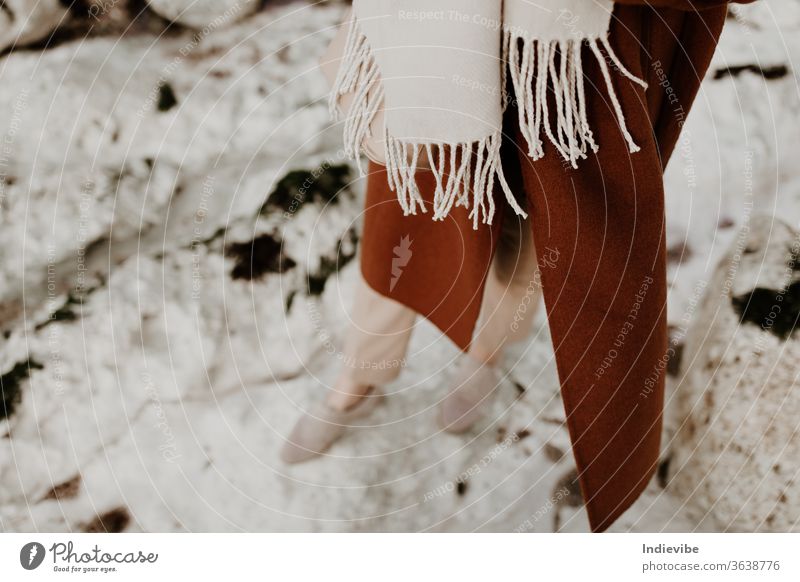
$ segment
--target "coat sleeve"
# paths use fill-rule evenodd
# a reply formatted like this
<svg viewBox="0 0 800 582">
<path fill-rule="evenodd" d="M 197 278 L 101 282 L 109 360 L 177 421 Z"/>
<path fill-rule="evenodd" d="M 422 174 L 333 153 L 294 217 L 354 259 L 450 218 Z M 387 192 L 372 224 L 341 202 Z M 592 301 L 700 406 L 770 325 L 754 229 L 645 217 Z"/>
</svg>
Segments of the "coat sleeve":
<svg viewBox="0 0 800 582">
<path fill-rule="evenodd" d="M 656 8 L 669 8 L 686 11 L 698 11 L 722 6 L 732 3 L 748 4 L 756 0 L 615 0 L 617 4 L 627 5 L 650 6 Z"/>
</svg>

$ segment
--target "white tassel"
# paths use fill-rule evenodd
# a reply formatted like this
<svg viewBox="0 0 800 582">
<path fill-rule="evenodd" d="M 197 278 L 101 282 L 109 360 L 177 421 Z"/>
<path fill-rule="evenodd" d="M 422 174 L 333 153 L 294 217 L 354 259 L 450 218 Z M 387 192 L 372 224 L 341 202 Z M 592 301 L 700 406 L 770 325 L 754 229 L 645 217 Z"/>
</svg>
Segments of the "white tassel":
<svg viewBox="0 0 800 582">
<path fill-rule="evenodd" d="M 512 42 L 510 34 L 504 34 L 502 39 L 501 58 L 501 67 L 503 67 L 503 73 L 501 77 L 501 91 L 503 112 L 505 111 L 510 103 L 511 99 L 510 93 L 508 90 L 508 76 L 505 71 L 505 69 L 510 61 L 510 55 Z"/>
<path fill-rule="evenodd" d="M 496 208 L 493 194 L 495 179 L 499 182 L 509 204 L 518 215 L 528 217 L 519 205 L 504 176 L 500 158 L 500 148 L 503 136 L 498 132 L 475 143 L 417 143 L 400 140 L 386 133 L 386 156 L 390 187 L 396 194 L 405 215 L 416 214 L 417 204 L 423 212 L 428 212 L 415 179 L 420 153 L 426 155 L 436 183 L 433 204 L 433 220 L 443 221 L 454 206 L 472 207 L 469 216 L 473 222 L 473 228 L 477 229 L 480 223 L 491 224 Z"/>
<path fill-rule="evenodd" d="M 635 142 L 626 125 L 623 111 L 620 103 L 616 95 L 606 61 L 601 52 L 595 39 L 592 39 L 589 44 L 599 63 L 609 93 L 609 97 L 615 110 L 620 128 L 628 144 L 630 153 L 634 153 L 640 151 L 640 147 Z"/>
<path fill-rule="evenodd" d="M 600 41 L 614 64 L 623 75 L 635 83 L 646 89 L 648 88 L 648 84 L 631 73 L 621 62 L 608 41 L 607 38 L 601 38 Z"/>
<path fill-rule="evenodd" d="M 586 155 L 586 146 L 590 147 L 595 154 L 599 148 L 594 140 L 593 133 L 589 126 L 586 108 L 586 97 L 585 92 L 584 77 L 582 73 L 582 52 L 579 48 L 575 53 L 575 57 L 573 66 L 576 68 L 575 76 L 576 84 L 575 92 L 579 121 L 581 129 L 580 133 L 582 144 L 582 152 Z"/>
<path fill-rule="evenodd" d="M 601 43 L 610 60 L 623 76 L 646 88 L 647 84 L 625 68 L 606 39 L 540 41 L 518 37 L 511 28 L 504 32 L 503 52 L 508 57 L 508 73 L 517 99 L 520 129 L 528 144 L 528 154 L 534 161 L 544 157 L 543 134 L 549 140 L 562 157 L 573 168 L 577 169 L 577 160 L 586 158 L 588 150 L 598 152 L 598 147 L 588 121 L 581 46 L 586 42 L 598 60 L 619 125 L 631 152 L 640 151 L 627 128 L 623 112 L 614 88 L 606 60 L 599 48 Z M 555 128 L 551 123 L 551 106 L 555 107 Z"/>
<path fill-rule="evenodd" d="M 354 15 L 350 22 L 341 63 L 329 97 L 329 107 L 332 117 L 336 120 L 340 119 L 339 102 L 342 96 L 353 93 L 353 99 L 344 123 L 344 143 L 345 155 L 356 161 L 360 174 L 364 176 L 365 172 L 360 159 L 362 145 L 371 135 L 371 125 L 381 106 L 384 94 L 377 65 L 372 57 L 371 51 L 365 35 L 360 31 Z"/>
</svg>

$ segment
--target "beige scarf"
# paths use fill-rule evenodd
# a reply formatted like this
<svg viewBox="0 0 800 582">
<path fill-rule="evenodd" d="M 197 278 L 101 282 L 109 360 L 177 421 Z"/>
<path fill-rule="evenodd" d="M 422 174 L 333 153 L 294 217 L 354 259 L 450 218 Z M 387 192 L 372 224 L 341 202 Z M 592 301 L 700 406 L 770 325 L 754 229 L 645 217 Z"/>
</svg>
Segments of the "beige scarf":
<svg viewBox="0 0 800 582">
<path fill-rule="evenodd" d="M 624 67 L 607 41 L 613 4 L 612 0 L 353 0 L 353 17 L 347 24 L 341 59 L 331 93 L 331 113 L 343 117 L 346 153 L 357 160 L 362 152 L 386 166 L 390 183 L 406 215 L 428 210 L 414 178 L 417 168 L 428 167 L 437 180 L 432 209 L 433 220 L 443 220 L 455 205 L 470 208 L 474 226 L 491 222 L 496 209 L 491 195 L 496 181 L 500 185 L 510 206 L 520 215 L 524 215 L 506 181 L 500 159 L 503 110 L 512 99 L 516 101 L 521 131 L 527 141 L 528 153 L 535 161 L 544 155 L 543 143 L 546 138 L 573 169 L 589 150 L 598 151 L 587 116 L 582 63 L 584 45 L 598 61 L 617 120 L 631 152 L 639 151 L 626 127 L 624 116 L 614 88 L 609 65 L 636 83 L 647 86 Z"/>
</svg>

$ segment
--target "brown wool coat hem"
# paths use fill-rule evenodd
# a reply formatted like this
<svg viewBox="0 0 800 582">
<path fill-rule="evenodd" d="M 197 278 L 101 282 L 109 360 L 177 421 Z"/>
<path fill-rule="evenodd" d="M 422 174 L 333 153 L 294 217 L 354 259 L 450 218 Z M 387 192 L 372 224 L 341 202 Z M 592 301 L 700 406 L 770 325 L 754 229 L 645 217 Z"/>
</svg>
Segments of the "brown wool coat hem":
<svg viewBox="0 0 800 582">
<path fill-rule="evenodd" d="M 725 2 L 677 0 L 624 0 L 616 5 L 609 41 L 627 68 L 650 84 L 646 90 L 618 75 L 613 79 L 631 132 L 642 151 L 630 155 L 604 91 L 603 77 L 597 64 L 586 66 L 588 104 L 599 152 L 580 162 L 577 171 L 565 166 L 551 146 L 543 159 L 533 163 L 512 118 L 503 146 L 504 168 L 514 189 L 527 195 L 536 249 L 555 248 L 560 259 L 553 265 L 541 268 L 541 281 L 561 389 L 578 477 L 592 531 L 604 531 L 631 506 L 648 484 L 659 463 L 667 340 L 666 300 L 667 296 L 663 169 L 673 151 L 683 123 L 696 96 L 718 40 L 726 14 Z M 464 208 L 455 209 L 445 221 L 433 223 L 428 213 L 405 217 L 388 185 L 384 167 L 370 164 L 360 266 L 366 282 L 378 292 L 408 306 L 429 319 L 461 349 L 467 351 L 477 321 L 486 277 L 494 254 L 502 220 L 510 210 L 501 206 L 493 225 L 474 230 Z M 399 282 L 390 290 L 393 250 L 403 236 L 411 236 L 413 254 Z M 433 178 L 422 170 L 417 179 L 424 197 L 432 200 Z"/>
</svg>

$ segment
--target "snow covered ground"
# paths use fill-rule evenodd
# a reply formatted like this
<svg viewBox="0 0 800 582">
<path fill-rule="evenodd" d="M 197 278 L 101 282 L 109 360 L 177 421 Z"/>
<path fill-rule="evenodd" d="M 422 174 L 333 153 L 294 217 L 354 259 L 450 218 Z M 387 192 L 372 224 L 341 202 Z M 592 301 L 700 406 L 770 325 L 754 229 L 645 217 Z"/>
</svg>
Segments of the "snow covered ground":
<svg viewBox="0 0 800 582">
<path fill-rule="evenodd" d="M 47 50 L 14 52 L 0 59 L 0 329 L 0 372 L 7 415 L 0 423 L 0 525 L 2 531 L 423 531 L 585 531 L 547 329 L 541 316 L 533 338 L 508 357 L 508 374 L 490 425 L 461 438 L 439 432 L 433 419 L 456 351 L 431 325 L 421 321 L 403 372 L 372 426 L 347 436 L 326 459 L 287 469 L 276 455 L 299 409 L 318 399 L 335 374 L 352 288 L 358 274 L 355 260 L 363 184 L 343 161 L 339 133 L 330 128 L 317 59 L 344 11 L 340 4 L 295 2 L 265 10 L 231 27 L 193 33 L 79 39 Z M 800 60 L 800 1 L 773 0 L 736 9 L 667 175 L 671 289 L 670 320 L 677 323 L 691 306 L 696 281 L 707 278 L 752 213 L 774 214 L 793 225 L 800 225 L 800 171 L 796 153 L 800 115 L 797 64 Z M 699 527 L 656 478 L 644 496 L 612 529 L 619 531 L 676 531 Z"/>
</svg>

